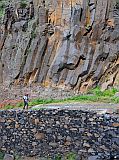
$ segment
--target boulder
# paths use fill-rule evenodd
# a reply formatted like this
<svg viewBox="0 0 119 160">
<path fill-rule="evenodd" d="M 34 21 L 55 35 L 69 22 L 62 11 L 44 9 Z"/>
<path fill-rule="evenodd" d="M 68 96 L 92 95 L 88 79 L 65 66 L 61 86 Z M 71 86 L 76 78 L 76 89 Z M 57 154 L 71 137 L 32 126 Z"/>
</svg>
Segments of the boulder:
<svg viewBox="0 0 119 160">
<path fill-rule="evenodd" d="M 14 156 L 10 154 L 5 154 L 4 159 L 2 160 L 14 160 Z"/>
</svg>

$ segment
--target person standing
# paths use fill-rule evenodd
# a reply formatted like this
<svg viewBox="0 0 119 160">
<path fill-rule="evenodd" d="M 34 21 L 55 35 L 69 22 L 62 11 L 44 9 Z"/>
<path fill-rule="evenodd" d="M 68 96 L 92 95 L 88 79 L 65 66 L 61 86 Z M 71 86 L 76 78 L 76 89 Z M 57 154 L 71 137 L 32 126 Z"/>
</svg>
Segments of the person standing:
<svg viewBox="0 0 119 160">
<path fill-rule="evenodd" d="M 28 109 L 28 100 L 29 102 L 28 94 L 24 94 L 26 95 L 24 97 L 23 95 L 24 105 L 23 109 Z"/>
</svg>

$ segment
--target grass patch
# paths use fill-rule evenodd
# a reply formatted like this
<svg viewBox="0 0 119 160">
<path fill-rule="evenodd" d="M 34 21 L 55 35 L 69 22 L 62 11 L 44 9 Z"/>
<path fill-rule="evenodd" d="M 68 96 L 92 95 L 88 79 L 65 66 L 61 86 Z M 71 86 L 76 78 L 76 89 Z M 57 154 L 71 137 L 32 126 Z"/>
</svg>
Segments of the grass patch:
<svg viewBox="0 0 119 160">
<path fill-rule="evenodd" d="M 97 88 L 90 90 L 89 90 L 87 94 L 75 96 L 69 98 L 61 99 L 33 99 L 33 100 L 29 102 L 29 106 L 34 106 L 42 104 L 44 105 L 47 104 L 51 104 L 55 103 L 53 104 L 64 103 L 72 103 L 77 102 L 88 103 L 92 103 L 96 102 L 101 103 L 99 102 L 106 103 L 119 103 L 119 99 L 118 95 L 116 98 L 115 93 L 119 92 L 119 90 L 118 90 L 114 88 L 103 91 L 102 92 L 98 86 Z M 23 108 L 23 102 L 19 102 L 21 103 L 17 103 L 16 106 L 8 105 L 5 106 L 4 109 L 10 109 L 19 108 Z M 42 107 L 41 109 L 43 109 Z"/>
<path fill-rule="evenodd" d="M 3 108 L 7 110 L 8 109 L 14 109 L 15 107 L 11 105 L 7 105 Z"/>
<path fill-rule="evenodd" d="M 111 102 L 115 103 L 119 103 L 119 97 L 112 97 L 111 100 Z"/>
<path fill-rule="evenodd" d="M 41 104 L 49 104 L 56 103 L 65 102 L 65 100 L 51 99 L 34 99 L 33 101 L 29 102 L 29 106 L 33 106 Z"/>
<path fill-rule="evenodd" d="M 65 103 L 69 102 L 67 103 L 74 102 L 97 102 L 112 103 L 119 103 L 119 97 L 115 97 L 115 93 L 119 92 L 119 90 L 118 90 L 114 88 L 103 91 L 102 92 L 98 86 L 97 88 L 90 90 L 87 94 L 75 96 L 69 98 L 63 99 L 57 100 L 59 99 L 35 99 L 28 104 L 31 106 L 33 106 L 41 104 L 45 104 L 60 103 Z"/>
<path fill-rule="evenodd" d="M 16 108 L 19 108 L 23 107 L 24 103 L 23 105 L 23 102 L 18 103 L 16 104 Z"/>
<path fill-rule="evenodd" d="M 109 97 L 114 96 L 116 92 L 119 92 L 118 90 L 114 88 L 103 91 L 101 91 L 99 87 L 97 87 L 93 89 L 88 92 L 88 94 L 93 94 L 99 97 L 100 96 Z"/>
<path fill-rule="evenodd" d="M 75 153 L 71 152 L 72 153 L 68 153 L 66 156 L 66 160 L 76 160 L 77 155 Z"/>
</svg>

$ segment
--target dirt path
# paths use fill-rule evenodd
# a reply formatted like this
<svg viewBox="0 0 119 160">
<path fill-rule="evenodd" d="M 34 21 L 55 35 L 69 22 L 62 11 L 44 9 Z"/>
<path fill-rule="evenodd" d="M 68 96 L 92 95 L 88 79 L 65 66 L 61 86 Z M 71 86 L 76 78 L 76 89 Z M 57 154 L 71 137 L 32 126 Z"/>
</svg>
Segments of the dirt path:
<svg viewBox="0 0 119 160">
<path fill-rule="evenodd" d="M 101 113 L 109 112 L 113 112 L 119 110 L 119 104 L 103 103 L 66 103 L 64 104 L 52 104 L 42 105 L 38 105 L 31 108 L 34 109 L 40 109 L 44 108 L 45 109 L 62 109 L 77 110 L 92 110 L 97 111 Z"/>
</svg>

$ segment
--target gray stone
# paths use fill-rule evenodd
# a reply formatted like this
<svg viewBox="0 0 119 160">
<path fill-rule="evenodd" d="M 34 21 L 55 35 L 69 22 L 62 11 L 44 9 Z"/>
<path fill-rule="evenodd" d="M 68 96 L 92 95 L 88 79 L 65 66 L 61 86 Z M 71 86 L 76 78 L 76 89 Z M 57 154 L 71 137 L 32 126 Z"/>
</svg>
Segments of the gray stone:
<svg viewBox="0 0 119 160">
<path fill-rule="evenodd" d="M 60 152 L 62 156 L 70 151 L 69 150 L 79 155 L 84 155 L 84 159 L 93 158 L 95 159 L 98 152 L 101 156 L 106 159 L 110 156 L 110 149 L 116 157 L 119 148 L 118 141 L 118 128 L 119 124 L 118 121 L 119 119 L 117 114 L 108 113 L 110 118 L 108 119 L 103 115 L 99 115 L 93 111 L 71 110 L 52 110 L 40 110 L 36 111 L 30 110 L 32 111 L 10 110 L 12 111 L 2 110 L 0 112 L 0 116 L 1 124 L 4 124 L 0 130 L 1 134 L 1 141 L 0 146 L 1 150 L 7 153 L 14 154 L 14 152 L 23 155 L 31 156 L 36 155 L 43 157 L 47 155 L 51 156 L 51 157 Z M 37 123 L 35 123 L 35 119 L 39 119 Z M 15 126 L 17 120 L 18 127 Z M 69 122 L 65 125 L 66 120 Z M 17 116 L 13 116 L 11 119 L 12 114 Z M 5 119 L 5 125 L 3 119 Z"/>
<path fill-rule="evenodd" d="M 4 159 L 5 160 L 14 160 L 14 156 L 9 154 L 5 154 Z"/>
<path fill-rule="evenodd" d="M 88 147 L 89 149 L 90 145 L 88 143 L 84 143 L 83 145 L 84 147 Z"/>
<path fill-rule="evenodd" d="M 87 151 L 90 153 L 96 152 L 94 150 L 94 149 L 91 148 Z"/>
<path fill-rule="evenodd" d="M 50 142 L 49 145 L 53 147 L 57 147 L 58 144 L 56 143 Z"/>
<path fill-rule="evenodd" d="M 98 160 L 99 157 L 97 156 L 91 156 L 87 159 L 90 160 Z"/>
<path fill-rule="evenodd" d="M 119 97 L 119 92 L 118 92 L 113 96 L 118 97 Z"/>
</svg>

